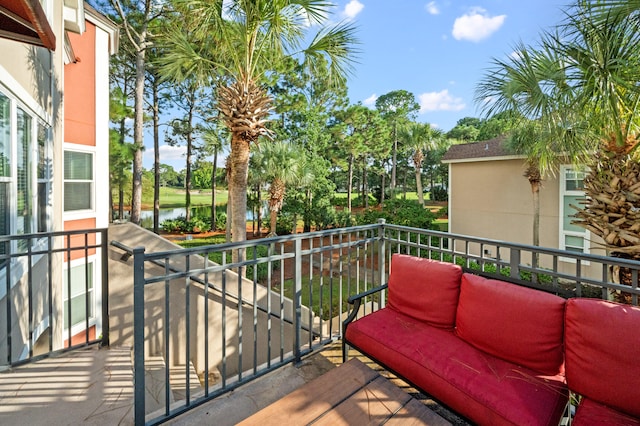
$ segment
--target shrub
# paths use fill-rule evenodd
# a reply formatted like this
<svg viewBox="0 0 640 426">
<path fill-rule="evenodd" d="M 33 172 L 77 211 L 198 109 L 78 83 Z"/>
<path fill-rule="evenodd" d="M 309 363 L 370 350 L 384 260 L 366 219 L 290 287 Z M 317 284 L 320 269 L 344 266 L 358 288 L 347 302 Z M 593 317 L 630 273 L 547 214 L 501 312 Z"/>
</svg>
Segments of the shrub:
<svg viewBox="0 0 640 426">
<path fill-rule="evenodd" d="M 210 229 L 210 218 L 198 217 L 194 217 L 190 220 L 188 222 L 184 216 L 181 216 L 175 219 L 167 220 L 162 222 L 160 226 L 165 232 L 172 233 L 199 233 Z"/>
<path fill-rule="evenodd" d="M 434 201 L 447 201 L 448 199 L 448 194 L 447 190 L 441 187 L 433 187 L 430 193 L 430 199 Z"/>
<path fill-rule="evenodd" d="M 379 218 L 384 218 L 388 223 L 393 224 L 424 229 L 432 229 L 432 222 L 436 219 L 435 215 L 414 200 L 391 199 L 386 201 L 382 210 L 368 209 L 359 214 L 356 218 L 357 224 L 367 224 L 376 223 Z"/>
</svg>

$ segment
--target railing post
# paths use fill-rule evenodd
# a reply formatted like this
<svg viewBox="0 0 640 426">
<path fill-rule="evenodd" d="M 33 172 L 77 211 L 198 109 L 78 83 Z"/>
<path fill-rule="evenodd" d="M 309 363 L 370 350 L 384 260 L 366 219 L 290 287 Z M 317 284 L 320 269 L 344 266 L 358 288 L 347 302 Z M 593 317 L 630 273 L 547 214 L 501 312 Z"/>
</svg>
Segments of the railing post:
<svg viewBox="0 0 640 426">
<path fill-rule="evenodd" d="M 387 221 L 383 218 L 378 218 L 378 223 L 378 285 L 383 285 L 385 278 L 386 249 L 385 236 L 385 231 L 384 226 Z M 384 293 L 385 292 L 381 292 L 380 301 L 380 308 L 384 308 L 386 304 Z"/>
<path fill-rule="evenodd" d="M 110 342 L 109 331 L 110 333 L 109 306 L 109 284 L 108 261 L 108 240 L 107 229 L 103 229 L 101 232 L 101 250 L 102 254 L 101 258 L 102 262 L 102 335 L 101 347 L 109 346 Z"/>
<path fill-rule="evenodd" d="M 141 426 L 145 424 L 145 382 L 144 359 L 144 283 L 145 277 L 144 269 L 145 247 L 138 247 L 133 249 L 133 270 L 134 286 L 133 290 L 134 296 L 134 420 L 136 425 Z"/>
<path fill-rule="evenodd" d="M 515 248 L 510 248 L 510 278 L 520 279 L 520 272 L 519 268 L 521 260 L 521 254 L 519 249 Z"/>
<path fill-rule="evenodd" d="M 295 241 L 294 274 L 294 295 L 293 299 L 294 315 L 294 356 L 296 364 L 300 363 L 301 359 L 301 318 L 302 268 L 302 240 L 298 237 Z"/>
</svg>

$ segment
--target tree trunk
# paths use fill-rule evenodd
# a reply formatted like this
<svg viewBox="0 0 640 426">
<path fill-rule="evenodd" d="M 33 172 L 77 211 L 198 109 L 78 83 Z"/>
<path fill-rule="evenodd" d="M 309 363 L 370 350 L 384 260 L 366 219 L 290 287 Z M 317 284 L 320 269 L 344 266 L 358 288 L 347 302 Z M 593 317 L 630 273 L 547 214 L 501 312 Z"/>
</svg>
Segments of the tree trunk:
<svg viewBox="0 0 640 426">
<path fill-rule="evenodd" d="M 277 216 L 278 212 L 275 208 L 271 208 L 270 211 L 270 231 L 268 235 L 266 236 L 271 237 L 276 236 Z"/>
<path fill-rule="evenodd" d="M 186 166 L 185 181 L 185 215 L 186 221 L 191 221 L 191 175 L 192 173 L 191 168 L 192 146 L 192 138 L 191 133 L 188 133 L 187 138 Z"/>
<path fill-rule="evenodd" d="M 383 168 L 383 172 L 381 178 L 381 192 L 380 205 L 382 206 L 384 205 L 385 195 L 385 182 L 386 172 Z"/>
<path fill-rule="evenodd" d="M 113 175 L 110 175 L 109 194 L 109 223 L 112 223 L 114 218 L 113 213 L 113 184 L 114 178 L 113 180 Z"/>
<path fill-rule="evenodd" d="M 211 178 L 212 185 L 211 212 L 211 230 L 214 231 L 217 229 L 216 223 L 217 219 L 216 206 L 216 184 L 217 162 L 217 148 L 214 148 L 213 166 L 212 175 L 212 180 Z"/>
<path fill-rule="evenodd" d="M 225 228 L 225 232 L 226 242 L 231 242 L 231 238 L 232 216 L 232 207 L 230 193 L 228 190 L 228 199 L 226 211 L 227 215 L 226 225 Z"/>
<path fill-rule="evenodd" d="M 235 132 L 232 134 L 230 155 L 231 173 L 229 184 L 229 196 L 231 201 L 232 217 L 232 241 L 237 242 L 246 240 L 246 217 L 247 195 L 247 189 L 248 167 L 250 151 L 250 141 L 246 140 L 241 134 Z"/>
<path fill-rule="evenodd" d="M 540 183 L 533 183 L 531 184 L 533 203 L 533 246 L 540 246 Z"/>
<path fill-rule="evenodd" d="M 311 219 L 309 213 L 311 210 L 312 197 L 312 193 L 310 189 L 307 189 L 306 193 L 305 208 L 304 223 L 303 228 L 303 232 L 311 232 Z"/>
<path fill-rule="evenodd" d="M 353 167 L 354 157 L 352 153 L 349 157 L 348 164 L 348 168 L 347 197 L 347 209 L 350 213 L 351 209 L 351 194 L 352 190 L 353 172 Z"/>
<path fill-rule="evenodd" d="M 153 232 L 158 234 L 159 230 L 159 214 L 160 204 L 159 200 L 160 192 L 160 166 L 159 143 L 159 101 L 157 80 L 154 80 L 153 87 L 153 123 L 154 157 L 154 196 L 153 219 Z"/>
<path fill-rule="evenodd" d="M 403 173 L 403 199 L 406 200 L 407 190 L 407 171 L 405 166 Z"/>
<path fill-rule="evenodd" d="M 365 160 L 363 167 L 363 195 L 364 199 L 363 206 L 366 209 L 370 208 L 369 207 L 368 188 L 368 182 L 366 162 Z"/>
<path fill-rule="evenodd" d="M 417 166 L 415 169 L 416 185 L 416 189 L 419 203 L 423 206 L 424 206 L 424 200 L 422 183 L 421 178 L 421 174 L 420 167 Z"/>
<path fill-rule="evenodd" d="M 256 207 L 254 204 L 252 207 L 252 218 L 253 216 L 252 225 L 252 235 L 255 236 L 256 236 Z"/>
<path fill-rule="evenodd" d="M 121 170 L 120 174 L 118 181 L 118 219 L 123 221 L 124 217 L 124 193 L 123 170 Z M 120 144 L 124 146 L 125 124 L 125 118 L 120 120 Z"/>
<path fill-rule="evenodd" d="M 261 186 L 259 183 L 257 191 L 258 206 L 257 209 L 257 227 L 258 237 L 261 237 L 262 222 L 262 218 L 261 213 L 262 213 L 261 192 Z"/>
<path fill-rule="evenodd" d="M 134 110 L 135 114 L 134 123 L 134 144 L 133 175 L 132 190 L 131 213 L 130 221 L 135 224 L 139 225 L 140 221 L 142 194 L 143 148 L 144 150 L 143 131 L 144 109 L 145 58 L 146 49 L 142 46 L 136 53 L 136 68 L 135 97 Z M 146 31 L 144 28 L 140 35 L 141 45 L 146 39 Z"/>
<path fill-rule="evenodd" d="M 396 184 L 396 177 L 397 155 L 397 143 L 398 145 L 397 136 L 397 123 L 398 122 L 394 121 L 393 136 L 394 140 L 393 141 L 392 164 L 392 169 L 390 187 L 392 195 L 393 197 L 395 192 Z"/>
<path fill-rule="evenodd" d="M 124 216 L 124 183 L 121 179 L 119 182 L 118 189 L 118 212 L 119 220 L 123 220 Z"/>
</svg>

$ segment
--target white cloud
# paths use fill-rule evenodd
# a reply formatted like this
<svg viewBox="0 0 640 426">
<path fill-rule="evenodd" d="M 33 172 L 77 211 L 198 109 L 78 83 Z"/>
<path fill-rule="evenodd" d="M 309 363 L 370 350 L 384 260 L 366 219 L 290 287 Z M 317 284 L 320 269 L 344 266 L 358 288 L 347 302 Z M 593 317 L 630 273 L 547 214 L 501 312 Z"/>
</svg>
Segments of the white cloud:
<svg viewBox="0 0 640 426">
<path fill-rule="evenodd" d="M 425 5 L 425 8 L 428 13 L 432 15 L 438 15 L 440 12 L 440 10 L 438 6 L 435 1 L 431 1 Z"/>
<path fill-rule="evenodd" d="M 374 106 L 378 96 L 374 93 L 369 97 L 364 100 L 363 101 L 363 105 L 368 106 Z"/>
<path fill-rule="evenodd" d="M 364 5 L 357 0 L 352 0 L 346 4 L 344 9 L 342 12 L 342 16 L 347 20 L 352 20 L 364 9 Z"/>
<path fill-rule="evenodd" d="M 164 144 L 159 147 L 160 161 L 161 162 L 180 160 L 184 160 L 186 153 L 186 147 L 182 146 L 173 146 Z"/>
<path fill-rule="evenodd" d="M 467 107 L 461 98 L 452 96 L 447 89 L 438 92 L 431 92 L 420 94 L 418 97 L 418 101 L 420 105 L 420 113 L 423 113 L 433 111 L 459 111 Z"/>
<path fill-rule="evenodd" d="M 455 20 L 452 32 L 453 37 L 457 40 L 466 40 L 474 42 L 479 42 L 489 37 L 501 27 L 506 19 L 506 15 L 500 15 L 492 17 L 488 15 L 487 11 L 481 8 L 474 8 L 473 10 L 459 17 Z"/>
</svg>

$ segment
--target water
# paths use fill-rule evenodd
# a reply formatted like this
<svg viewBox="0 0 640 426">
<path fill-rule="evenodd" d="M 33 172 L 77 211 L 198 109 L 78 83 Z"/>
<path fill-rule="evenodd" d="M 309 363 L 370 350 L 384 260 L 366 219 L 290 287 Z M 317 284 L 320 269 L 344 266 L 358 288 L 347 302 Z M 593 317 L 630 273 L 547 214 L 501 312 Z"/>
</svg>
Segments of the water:
<svg viewBox="0 0 640 426">
<path fill-rule="evenodd" d="M 159 208 L 159 224 L 166 220 L 171 220 L 176 219 L 181 216 L 186 217 L 186 207 L 177 207 L 175 208 Z M 143 227 L 149 228 L 153 228 L 153 209 L 149 210 L 141 210 L 141 223 Z M 211 217 L 211 206 L 198 206 L 191 208 L 192 217 Z M 247 209 L 246 216 L 247 221 L 250 221 L 254 220 L 253 211 Z M 262 214 L 263 218 L 267 215 L 268 211 L 265 203 Z"/>
</svg>

